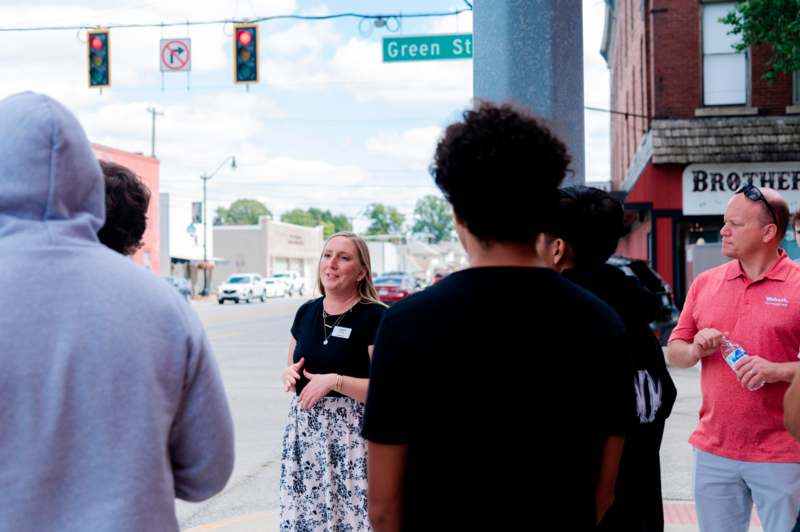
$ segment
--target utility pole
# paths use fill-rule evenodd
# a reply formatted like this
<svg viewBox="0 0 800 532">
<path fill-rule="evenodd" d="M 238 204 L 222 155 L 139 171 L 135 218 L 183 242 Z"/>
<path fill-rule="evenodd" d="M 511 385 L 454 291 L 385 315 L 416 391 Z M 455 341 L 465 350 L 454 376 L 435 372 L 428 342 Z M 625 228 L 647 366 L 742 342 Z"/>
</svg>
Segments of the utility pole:
<svg viewBox="0 0 800 532">
<path fill-rule="evenodd" d="M 151 138 L 151 157 L 156 159 L 155 150 L 155 132 L 156 116 L 158 115 L 163 116 L 165 113 L 157 111 L 154 107 L 148 107 L 146 111 L 152 115 Z"/>
<path fill-rule="evenodd" d="M 481 44 L 474 49 L 473 66 L 474 78 L 473 93 L 476 98 L 498 102 L 515 101 L 548 122 L 569 148 L 574 174 L 565 179 L 563 185 L 583 184 L 585 180 L 584 111 L 582 4 L 579 0 L 506 0 L 501 2 L 473 1 L 474 40 Z"/>
</svg>

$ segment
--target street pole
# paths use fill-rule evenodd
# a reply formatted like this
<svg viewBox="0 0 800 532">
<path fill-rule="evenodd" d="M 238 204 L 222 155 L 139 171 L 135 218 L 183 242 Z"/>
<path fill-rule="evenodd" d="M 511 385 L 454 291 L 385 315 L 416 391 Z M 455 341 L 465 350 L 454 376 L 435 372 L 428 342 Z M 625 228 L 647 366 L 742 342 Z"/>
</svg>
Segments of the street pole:
<svg viewBox="0 0 800 532">
<path fill-rule="evenodd" d="M 207 181 L 211 177 L 204 174 L 200 177 L 203 181 L 203 225 L 204 229 L 203 244 L 203 275 L 204 279 L 203 288 L 201 295 L 206 296 L 208 295 L 207 250 Z"/>
<path fill-rule="evenodd" d="M 146 111 L 152 115 L 151 130 L 151 157 L 156 158 L 154 149 L 155 145 L 155 131 L 156 115 L 164 116 L 164 112 L 159 112 L 153 107 L 148 107 Z"/>
<path fill-rule="evenodd" d="M 209 292 L 208 281 L 208 267 L 207 244 L 208 219 L 207 214 L 207 183 L 230 159 L 231 165 L 231 169 L 236 170 L 236 161 L 235 156 L 229 156 L 210 174 L 205 173 L 200 176 L 203 182 L 203 225 L 204 229 L 203 242 L 203 274 L 204 280 L 201 295 L 207 296 Z"/>
</svg>

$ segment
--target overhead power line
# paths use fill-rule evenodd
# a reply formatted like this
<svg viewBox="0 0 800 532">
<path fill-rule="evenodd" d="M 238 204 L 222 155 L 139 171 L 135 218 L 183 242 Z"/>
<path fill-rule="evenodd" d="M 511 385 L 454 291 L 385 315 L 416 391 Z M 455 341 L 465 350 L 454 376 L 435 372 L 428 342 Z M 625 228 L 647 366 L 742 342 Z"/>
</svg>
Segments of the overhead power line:
<svg viewBox="0 0 800 532">
<path fill-rule="evenodd" d="M 599 108 L 587 106 L 583 106 L 585 110 L 600 112 L 623 116 L 626 118 L 630 117 L 639 118 L 651 119 L 652 117 L 645 115 L 635 113 L 631 112 Z"/>
<path fill-rule="evenodd" d="M 106 29 L 123 28 L 161 28 L 177 26 L 191 26 L 229 24 L 239 24 L 269 22 L 283 20 L 296 20 L 317 21 L 347 18 L 355 18 L 366 20 L 411 19 L 437 17 L 456 16 L 462 13 L 472 11 L 468 7 L 445 12 L 415 13 L 377 14 L 371 14 L 351 12 L 326 15 L 279 15 L 249 18 L 236 18 L 202 21 L 191 21 L 148 23 L 116 23 L 100 25 L 96 24 L 87 24 L 63 26 L 0 27 L 0 32 L 21 32 L 75 30 L 87 30 L 101 27 Z"/>
</svg>

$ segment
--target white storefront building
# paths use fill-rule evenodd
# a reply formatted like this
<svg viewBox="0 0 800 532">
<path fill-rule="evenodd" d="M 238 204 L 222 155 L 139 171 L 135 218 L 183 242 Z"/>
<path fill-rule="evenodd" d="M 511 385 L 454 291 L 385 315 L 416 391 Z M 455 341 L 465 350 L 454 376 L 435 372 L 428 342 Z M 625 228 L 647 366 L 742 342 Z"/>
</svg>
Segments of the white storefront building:
<svg viewBox="0 0 800 532">
<path fill-rule="evenodd" d="M 261 216 L 257 225 L 225 225 L 213 227 L 216 263 L 214 275 L 213 290 L 231 274 L 251 272 L 271 277 L 275 272 L 296 271 L 306 279 L 306 288 L 313 288 L 316 283 L 318 262 L 324 243 L 322 226 L 308 227 L 273 221 Z"/>
</svg>

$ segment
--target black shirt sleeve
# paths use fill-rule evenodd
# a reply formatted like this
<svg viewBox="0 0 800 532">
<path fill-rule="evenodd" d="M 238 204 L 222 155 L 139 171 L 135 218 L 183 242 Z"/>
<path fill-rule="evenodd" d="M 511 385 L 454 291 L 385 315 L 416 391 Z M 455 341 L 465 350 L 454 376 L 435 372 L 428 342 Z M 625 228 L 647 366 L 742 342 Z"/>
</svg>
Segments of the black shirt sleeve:
<svg viewBox="0 0 800 532">
<path fill-rule="evenodd" d="M 408 403 L 407 387 L 410 383 L 410 369 L 414 364 L 412 358 L 414 351 L 409 342 L 410 336 L 403 333 L 405 329 L 402 316 L 393 315 L 391 310 L 386 312 L 380 325 L 376 336 L 370 374 L 370 380 L 362 436 L 371 441 L 387 444 L 404 444 L 409 442 L 411 426 L 409 412 L 413 410 Z"/>
</svg>

